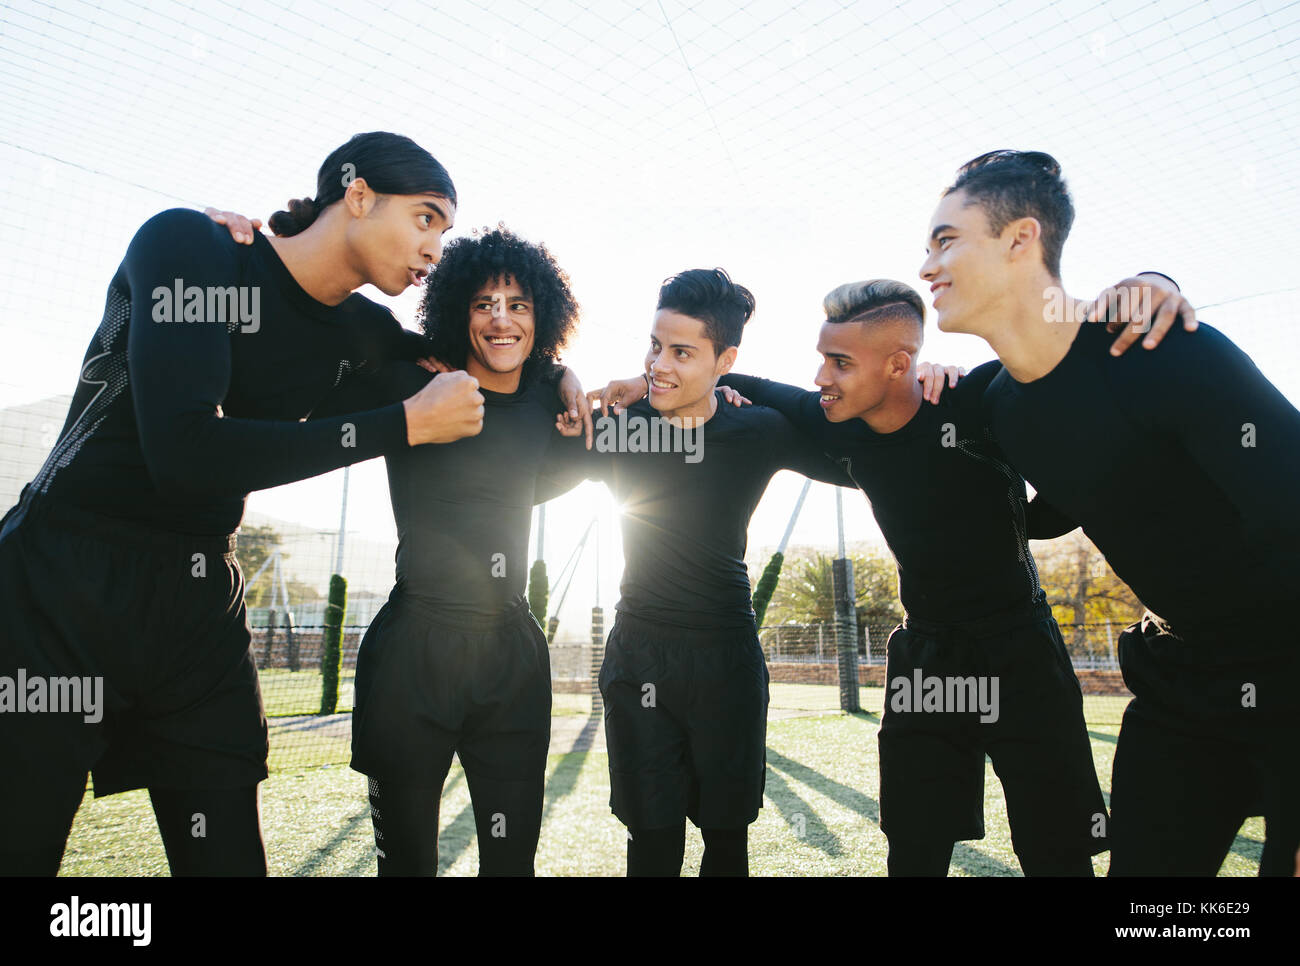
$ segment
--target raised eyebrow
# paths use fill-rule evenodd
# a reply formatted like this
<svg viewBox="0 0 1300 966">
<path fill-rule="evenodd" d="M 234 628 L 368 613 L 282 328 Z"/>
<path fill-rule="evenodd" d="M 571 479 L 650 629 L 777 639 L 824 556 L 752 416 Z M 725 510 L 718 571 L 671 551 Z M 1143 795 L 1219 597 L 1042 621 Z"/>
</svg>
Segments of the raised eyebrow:
<svg viewBox="0 0 1300 966">
<path fill-rule="evenodd" d="M 444 209 L 431 201 L 425 200 L 421 200 L 417 205 L 427 208 L 436 213 L 450 226 L 451 220 L 449 213 Z"/>
</svg>

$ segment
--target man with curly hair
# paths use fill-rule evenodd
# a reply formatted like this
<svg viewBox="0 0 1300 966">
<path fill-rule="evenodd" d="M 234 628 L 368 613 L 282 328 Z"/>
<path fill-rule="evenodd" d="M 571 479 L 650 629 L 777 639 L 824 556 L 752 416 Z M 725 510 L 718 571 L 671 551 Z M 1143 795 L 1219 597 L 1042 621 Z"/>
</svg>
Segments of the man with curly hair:
<svg viewBox="0 0 1300 966">
<path fill-rule="evenodd" d="M 552 710 L 548 643 L 524 599 L 528 544 L 537 470 L 564 421 L 568 435 L 581 431 L 561 410 L 554 382 L 563 373 L 555 358 L 575 329 L 579 311 L 566 276 L 546 249 L 501 228 L 451 242 L 427 286 L 419 315 L 433 356 L 474 376 L 485 401 L 484 430 L 465 445 L 420 446 L 386 462 L 398 537 L 395 588 L 365 634 L 358 656 L 352 768 L 367 774 L 380 875 L 431 875 L 436 873 L 439 801 L 454 754 L 460 756 L 477 822 L 481 875 L 531 875 L 540 826 Z M 438 377 L 411 363 L 393 363 L 376 373 L 371 391 L 400 398 Z"/>
</svg>

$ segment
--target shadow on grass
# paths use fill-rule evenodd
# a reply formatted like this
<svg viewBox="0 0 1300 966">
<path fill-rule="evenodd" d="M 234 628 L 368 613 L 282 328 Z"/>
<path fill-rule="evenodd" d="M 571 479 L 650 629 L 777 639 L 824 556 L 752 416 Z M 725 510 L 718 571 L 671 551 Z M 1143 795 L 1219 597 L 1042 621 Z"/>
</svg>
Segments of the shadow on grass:
<svg viewBox="0 0 1300 966">
<path fill-rule="evenodd" d="M 819 849 L 829 856 L 838 857 L 844 854 L 839 838 L 821 821 L 814 809 L 803 800 L 770 766 L 767 772 L 764 793 L 774 804 L 797 838 Z"/>
<path fill-rule="evenodd" d="M 767 751 L 768 766 L 782 770 L 792 779 L 803 783 L 835 801 L 842 806 L 860 814 L 873 824 L 879 827 L 879 805 L 875 799 L 856 789 L 829 778 L 807 766 L 784 756 L 769 747 Z M 1014 876 L 1018 874 L 1017 870 L 958 841 L 954 846 L 952 864 L 971 874 L 1006 876 Z"/>
<path fill-rule="evenodd" d="M 603 714 L 589 714 L 588 719 L 574 742 L 574 746 L 576 750 L 563 754 L 546 782 L 545 803 L 542 818 L 543 826 L 557 803 L 571 793 L 575 787 L 597 730 L 603 722 Z"/>
<path fill-rule="evenodd" d="M 291 875 L 296 876 L 308 876 L 314 874 L 336 848 L 351 837 L 361 823 L 368 822 L 370 814 L 368 802 L 361 811 L 349 817 L 330 840 L 322 846 L 307 860 L 294 869 Z"/>
<path fill-rule="evenodd" d="M 349 838 L 361 822 L 371 817 L 368 798 L 362 810 L 348 818 L 346 822 L 331 839 L 317 850 L 316 854 L 301 864 L 290 875 L 295 876 L 311 876 L 323 863 L 327 856 Z M 374 845 L 367 851 L 363 851 L 361 857 L 352 863 L 342 875 L 351 876 L 359 875 L 374 858 Z M 458 772 L 451 775 L 444 785 L 443 793 L 455 787 L 460 780 L 462 773 Z M 461 851 L 465 848 L 462 844 Z"/>
</svg>

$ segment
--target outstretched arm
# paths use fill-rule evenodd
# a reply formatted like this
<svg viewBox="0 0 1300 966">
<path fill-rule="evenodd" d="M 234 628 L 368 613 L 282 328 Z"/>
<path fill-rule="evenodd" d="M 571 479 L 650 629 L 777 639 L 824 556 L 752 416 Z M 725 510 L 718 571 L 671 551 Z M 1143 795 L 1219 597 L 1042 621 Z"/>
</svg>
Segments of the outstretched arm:
<svg viewBox="0 0 1300 966">
<path fill-rule="evenodd" d="M 241 494 L 313 476 L 408 445 L 408 404 L 394 403 L 370 410 L 303 422 L 224 417 L 220 407 L 231 385 L 231 338 L 256 338 L 256 333 L 235 334 L 221 318 L 183 322 L 176 312 L 166 312 L 163 291 L 172 291 L 178 278 L 188 287 L 228 286 L 237 275 L 234 253 L 215 233 L 209 220 L 195 212 L 174 209 L 154 217 L 138 231 L 122 265 L 131 301 L 127 358 L 128 372 L 141 446 L 151 476 L 158 487 L 196 494 Z M 474 389 L 449 386 L 437 394 L 427 394 L 415 408 L 427 436 L 431 416 L 452 433 L 472 434 Z M 434 412 L 436 402 L 455 404 L 439 408 L 441 421 Z"/>
</svg>

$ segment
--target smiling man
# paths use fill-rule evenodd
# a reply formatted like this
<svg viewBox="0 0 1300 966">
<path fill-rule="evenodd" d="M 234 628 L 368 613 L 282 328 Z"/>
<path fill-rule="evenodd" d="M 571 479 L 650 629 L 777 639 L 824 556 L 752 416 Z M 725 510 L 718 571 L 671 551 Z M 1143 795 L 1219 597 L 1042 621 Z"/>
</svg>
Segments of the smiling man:
<svg viewBox="0 0 1300 966">
<path fill-rule="evenodd" d="M 627 421 L 668 421 L 672 445 L 655 452 L 586 452 L 574 442 L 558 449 L 552 476 L 558 493 L 574 484 L 574 474 L 604 481 L 620 504 L 625 562 L 615 620 L 598 680 L 605 703 L 612 811 L 628 827 L 628 875 L 680 875 L 688 816 L 702 831 L 705 848 L 700 875 L 746 875 L 748 870 L 747 827 L 757 818 L 764 792 L 768 673 L 756 632 L 745 554 L 749 521 L 772 476 L 783 467 L 841 486 L 850 482 L 773 409 L 721 406 L 716 381 L 734 365 L 744 328 L 755 308 L 754 296 L 720 269 L 696 269 L 673 276 L 661 286 L 639 393 L 649 386 L 650 399 L 627 408 Z"/>
<path fill-rule="evenodd" d="M 486 409 L 482 433 L 449 446 L 412 448 L 386 460 L 398 540 L 395 587 L 362 640 L 357 665 L 352 768 L 367 774 L 380 875 L 434 875 L 437 868 L 439 798 L 455 753 L 464 768 L 477 828 L 481 875 L 531 875 L 540 827 L 550 727 L 551 685 L 548 645 L 524 598 L 530 525 L 538 469 L 554 441 L 561 404 L 553 384 L 556 356 L 576 327 L 578 308 L 564 273 L 546 250 L 502 229 L 453 241 L 428 285 L 420 313 L 431 353 L 448 367 L 463 368 L 477 380 Z M 377 376 L 371 391 L 397 398 L 443 380 L 412 364 L 393 363 Z"/>
<path fill-rule="evenodd" d="M 899 281 L 878 279 L 841 285 L 826 296 L 818 349 L 824 360 L 816 376 L 819 393 L 748 376 L 730 375 L 723 381 L 757 403 L 778 409 L 846 471 L 865 494 L 898 566 L 900 597 L 908 616 L 887 644 L 886 703 L 879 733 L 881 826 L 889 841 L 889 875 L 946 875 L 955 841 L 984 838 L 983 797 L 986 753 L 1003 784 L 1014 849 L 1027 875 L 1091 875 L 1090 855 L 1106 850 L 1105 805 L 1095 774 L 1077 679 L 1039 580 L 1027 539 L 1048 536 L 1053 517 L 1038 501 L 1027 505 L 1024 482 L 1009 466 L 984 427 L 980 398 L 998 363 L 983 365 L 931 405 L 924 405 L 915 362 L 923 342 L 924 305 L 918 293 Z M 914 680 L 938 680 L 957 701 L 924 702 L 909 691 Z"/>
<path fill-rule="evenodd" d="M 1300 561 L 1300 516 L 1293 505 L 1300 483 L 1300 415 L 1234 343 L 1208 325 L 1194 336 L 1174 330 L 1160 351 L 1112 358 L 1099 328 L 1079 323 L 1086 304 L 1064 295 L 1059 261 L 1075 212 L 1057 161 L 1042 152 L 995 151 L 963 165 L 932 216 L 922 277 L 933 285 L 939 328 L 985 337 L 1004 365 L 985 392 L 991 428 L 1010 461 L 1069 521 L 1079 524 L 1150 611 L 1119 638 L 1120 665 L 1134 698 L 1126 709 L 1115 755 L 1112 783 L 1111 875 L 1214 875 L 1245 816 L 1264 814 L 1267 830 L 1260 874 L 1289 875 L 1300 838 L 1300 634 L 1290 619 Z"/>
</svg>

